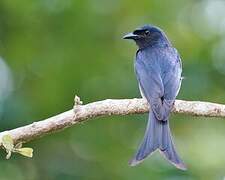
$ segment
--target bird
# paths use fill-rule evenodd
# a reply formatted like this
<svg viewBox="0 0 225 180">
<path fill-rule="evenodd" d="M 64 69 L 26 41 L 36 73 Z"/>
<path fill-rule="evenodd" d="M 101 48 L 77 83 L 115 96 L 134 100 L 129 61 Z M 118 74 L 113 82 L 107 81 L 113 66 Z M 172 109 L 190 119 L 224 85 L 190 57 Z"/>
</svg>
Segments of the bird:
<svg viewBox="0 0 225 180">
<path fill-rule="evenodd" d="M 147 125 L 143 139 L 138 150 L 133 159 L 128 162 L 132 166 L 137 165 L 157 150 L 172 164 L 177 168 L 181 170 L 186 170 L 187 168 L 183 161 L 181 159 L 176 151 L 169 124 L 169 117 L 175 101 L 181 86 L 182 78 L 182 64 L 180 56 L 177 50 L 172 45 L 165 33 L 159 27 L 152 25 L 144 25 L 125 35 L 122 39 L 134 40 L 138 47 L 134 63 L 134 67 L 139 87 L 140 92 L 143 98 L 147 100 L 148 104 L 150 105 Z"/>
</svg>

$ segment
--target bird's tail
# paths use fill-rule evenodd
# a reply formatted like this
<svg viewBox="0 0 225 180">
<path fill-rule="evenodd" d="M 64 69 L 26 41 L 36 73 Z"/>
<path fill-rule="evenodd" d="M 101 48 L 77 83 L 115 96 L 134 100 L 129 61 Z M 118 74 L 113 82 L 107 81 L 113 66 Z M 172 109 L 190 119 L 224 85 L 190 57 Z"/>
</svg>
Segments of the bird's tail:
<svg viewBox="0 0 225 180">
<path fill-rule="evenodd" d="M 183 170 L 187 170 L 185 165 L 179 157 L 176 151 L 173 143 L 168 120 L 166 121 L 161 121 L 157 120 L 157 119 L 152 111 L 150 111 L 149 116 L 147 127 L 143 141 L 136 155 L 135 156 L 129 163 L 132 167 L 138 164 L 144 160 L 147 156 L 152 154 L 155 150 L 159 149 L 159 150 L 164 157 L 171 163 L 178 168 Z"/>
</svg>

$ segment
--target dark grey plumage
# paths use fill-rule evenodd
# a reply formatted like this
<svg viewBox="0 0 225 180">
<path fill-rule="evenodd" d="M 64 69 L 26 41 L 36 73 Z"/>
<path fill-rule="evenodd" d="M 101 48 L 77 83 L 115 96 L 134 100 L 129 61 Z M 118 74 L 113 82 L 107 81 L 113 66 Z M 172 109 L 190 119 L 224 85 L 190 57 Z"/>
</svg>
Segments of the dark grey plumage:
<svg viewBox="0 0 225 180">
<path fill-rule="evenodd" d="M 178 168 L 185 171 L 186 167 L 178 155 L 175 149 L 172 138 L 169 126 L 169 117 L 172 107 L 181 85 L 181 77 L 182 69 L 180 57 L 176 49 L 172 47 L 170 42 L 163 31 L 157 27 L 149 25 L 146 25 L 124 36 L 124 39 L 131 39 L 135 41 L 139 48 L 136 54 L 135 66 L 135 70 L 141 93 L 147 100 L 150 105 L 150 111 L 145 135 L 142 143 L 134 158 L 130 161 L 130 165 L 136 165 L 143 161 L 146 157 L 158 149 L 163 154 L 167 160 Z"/>
</svg>

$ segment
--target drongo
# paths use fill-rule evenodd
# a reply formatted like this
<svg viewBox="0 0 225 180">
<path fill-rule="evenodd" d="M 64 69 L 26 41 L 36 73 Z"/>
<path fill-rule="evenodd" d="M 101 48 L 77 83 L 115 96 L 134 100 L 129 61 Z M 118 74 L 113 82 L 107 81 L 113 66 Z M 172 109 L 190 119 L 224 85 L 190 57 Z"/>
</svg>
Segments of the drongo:
<svg viewBox="0 0 225 180">
<path fill-rule="evenodd" d="M 151 155 L 154 151 L 158 150 L 167 160 L 178 168 L 184 170 L 187 168 L 180 158 L 177 153 L 173 142 L 169 125 L 169 116 L 181 85 L 182 77 L 181 79 L 182 67 L 180 56 L 175 48 L 174 48 L 164 32 L 158 27 L 150 25 L 146 25 L 124 36 L 123 39 L 130 39 L 135 41 L 138 47 L 136 54 L 136 58 L 134 63 L 136 75 L 142 97 L 146 99 L 150 106 L 147 126 L 143 140 L 135 156 L 130 162 L 130 166 L 135 166 L 144 160 L 147 156 Z"/>
</svg>

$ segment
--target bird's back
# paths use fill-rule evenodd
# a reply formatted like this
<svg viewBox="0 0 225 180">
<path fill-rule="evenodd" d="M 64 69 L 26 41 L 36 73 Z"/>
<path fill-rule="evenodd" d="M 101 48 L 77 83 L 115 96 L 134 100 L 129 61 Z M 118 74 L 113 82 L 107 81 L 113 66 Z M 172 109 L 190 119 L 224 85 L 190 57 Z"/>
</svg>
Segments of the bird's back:
<svg viewBox="0 0 225 180">
<path fill-rule="evenodd" d="M 163 81 L 165 75 L 170 71 L 173 71 L 178 77 L 176 78 L 180 78 L 182 70 L 182 67 L 180 57 L 176 49 L 170 46 L 166 46 L 168 47 L 149 47 L 145 49 L 138 50 L 137 54 L 136 55 L 135 68 L 136 68 L 141 64 L 147 68 L 149 68 L 155 71 L 161 75 Z"/>
</svg>

